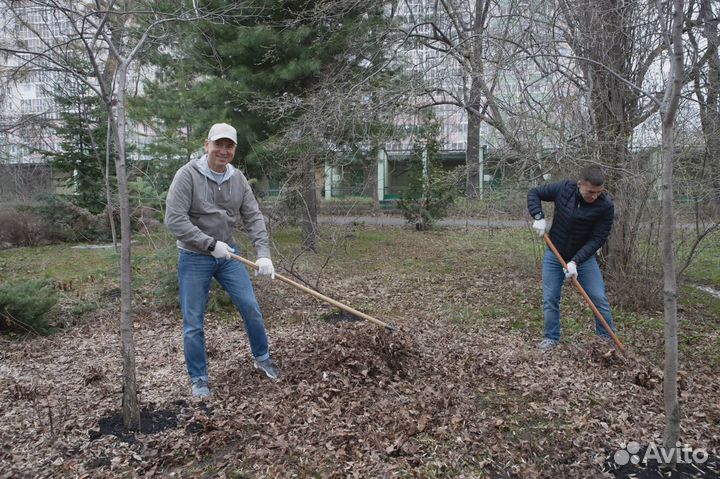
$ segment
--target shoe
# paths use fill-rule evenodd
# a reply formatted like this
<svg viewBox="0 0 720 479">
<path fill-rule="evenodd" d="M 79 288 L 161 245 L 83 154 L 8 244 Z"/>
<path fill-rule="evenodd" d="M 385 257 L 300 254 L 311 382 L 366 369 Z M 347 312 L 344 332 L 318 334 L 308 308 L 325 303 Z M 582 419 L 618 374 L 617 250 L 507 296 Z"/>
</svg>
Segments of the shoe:
<svg viewBox="0 0 720 479">
<path fill-rule="evenodd" d="M 262 361 L 254 361 L 254 367 L 260 370 L 266 374 L 268 378 L 275 380 L 279 378 L 280 374 L 280 370 L 272 360 L 269 358 Z"/>
<path fill-rule="evenodd" d="M 550 350 L 558 346 L 560 341 L 547 338 L 544 338 L 539 344 L 538 342 L 537 348 L 541 350 L 546 351 Z"/>
<path fill-rule="evenodd" d="M 195 378 L 191 380 L 191 391 L 193 397 L 209 397 L 210 393 L 207 379 L 201 378 Z"/>
</svg>

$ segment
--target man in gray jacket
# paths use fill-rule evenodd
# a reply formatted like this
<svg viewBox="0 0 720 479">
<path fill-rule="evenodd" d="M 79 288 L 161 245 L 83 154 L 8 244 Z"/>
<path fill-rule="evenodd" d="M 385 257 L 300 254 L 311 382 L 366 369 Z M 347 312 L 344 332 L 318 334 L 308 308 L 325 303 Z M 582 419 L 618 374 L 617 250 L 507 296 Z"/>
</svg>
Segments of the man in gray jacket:
<svg viewBox="0 0 720 479">
<path fill-rule="evenodd" d="M 256 252 L 257 274 L 269 276 L 274 279 L 274 269 L 270 256 L 268 234 L 256 200 L 245 176 L 230 164 L 234 156 L 237 143 L 236 129 L 224 122 L 212 126 L 204 143 L 205 155 L 184 165 L 176 174 L 167 194 L 165 223 L 170 232 L 176 237 L 179 250 L 178 275 L 181 307 L 184 321 L 184 349 L 186 365 L 190 377 L 193 396 L 204 397 L 209 395 L 207 358 L 204 333 L 204 317 L 211 281 L 213 276 L 227 292 L 243 318 L 255 366 L 272 379 L 278 379 L 279 371 L 270 356 L 268 342 L 263 319 L 248 273 L 244 265 L 230 258 L 229 254 L 238 248 L 232 236 L 235 226 L 241 222 L 250 237 Z"/>
</svg>

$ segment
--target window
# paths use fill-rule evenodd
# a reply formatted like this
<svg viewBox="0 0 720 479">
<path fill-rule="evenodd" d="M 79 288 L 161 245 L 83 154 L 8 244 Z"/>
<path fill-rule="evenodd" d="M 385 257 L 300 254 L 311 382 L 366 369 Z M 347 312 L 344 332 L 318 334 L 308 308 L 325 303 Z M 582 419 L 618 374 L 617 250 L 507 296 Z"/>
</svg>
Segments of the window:
<svg viewBox="0 0 720 479">
<path fill-rule="evenodd" d="M 44 113 L 51 109 L 52 105 L 51 99 L 47 98 L 33 98 L 29 99 L 20 99 L 20 109 L 22 114 L 31 114 Z"/>
</svg>

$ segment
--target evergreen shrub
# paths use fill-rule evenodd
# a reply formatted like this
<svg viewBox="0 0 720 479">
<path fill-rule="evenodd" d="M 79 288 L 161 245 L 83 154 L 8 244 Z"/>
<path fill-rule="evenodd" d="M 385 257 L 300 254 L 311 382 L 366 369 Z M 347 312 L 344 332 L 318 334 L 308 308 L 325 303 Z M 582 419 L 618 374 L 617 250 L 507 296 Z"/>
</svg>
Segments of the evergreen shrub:
<svg viewBox="0 0 720 479">
<path fill-rule="evenodd" d="M 416 229 L 420 231 L 431 228 L 438 221 L 445 217 L 458 194 L 456 171 L 447 171 L 442 168 L 438 157 L 440 145 L 438 138 L 439 127 L 436 121 L 430 121 L 415 144 L 408 160 L 408 184 L 397 204 L 408 222 L 415 225 Z"/>
<path fill-rule="evenodd" d="M 57 295 L 49 282 L 41 280 L 35 281 L 22 280 L 6 283 L 0 286 L 0 332 L 7 331 L 40 334 L 47 334 L 53 331 L 48 322 L 48 314 L 57 302 Z"/>
</svg>

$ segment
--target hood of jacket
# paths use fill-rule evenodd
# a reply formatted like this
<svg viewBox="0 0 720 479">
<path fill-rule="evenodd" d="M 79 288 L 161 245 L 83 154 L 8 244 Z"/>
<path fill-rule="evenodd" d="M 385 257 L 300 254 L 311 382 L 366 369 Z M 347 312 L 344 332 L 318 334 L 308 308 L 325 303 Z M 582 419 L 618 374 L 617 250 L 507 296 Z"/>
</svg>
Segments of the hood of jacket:
<svg viewBox="0 0 720 479">
<path fill-rule="evenodd" d="M 201 157 L 191 161 L 192 166 L 195 168 L 207 178 L 213 181 L 216 181 L 215 177 L 213 173 L 208 164 L 208 158 L 207 154 L 201 155 Z M 224 175 L 219 183 L 221 185 L 225 182 L 229 180 L 235 172 L 235 168 L 232 164 L 228 163 L 225 170 Z"/>
</svg>

